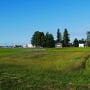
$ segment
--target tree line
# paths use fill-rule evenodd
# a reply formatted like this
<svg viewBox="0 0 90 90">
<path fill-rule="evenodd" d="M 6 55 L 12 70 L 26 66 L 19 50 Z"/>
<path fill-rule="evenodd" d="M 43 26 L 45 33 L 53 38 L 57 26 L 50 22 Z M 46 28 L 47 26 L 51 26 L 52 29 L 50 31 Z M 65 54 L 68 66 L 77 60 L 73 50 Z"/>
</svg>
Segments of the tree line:
<svg viewBox="0 0 90 90">
<path fill-rule="evenodd" d="M 43 32 L 35 31 L 37 32 L 33 32 L 35 33 L 33 34 L 31 42 L 32 44 L 33 45 L 37 47 L 46 47 L 51 48 L 49 47 L 54 47 L 55 43 L 53 35 L 47 32 L 45 35 Z"/>
<path fill-rule="evenodd" d="M 75 38 L 73 42 L 73 46 L 78 47 L 79 45 L 79 43 L 83 43 L 86 47 L 90 47 L 90 31 L 89 31 L 85 34 L 87 34 L 87 38 L 85 39 L 81 38 L 83 39 L 79 40 L 76 38 Z"/>
<path fill-rule="evenodd" d="M 63 47 L 67 47 L 69 43 L 70 39 L 69 34 L 67 29 L 65 27 L 64 32 L 62 37 L 62 35 L 59 28 L 57 31 L 57 38 L 55 41 L 53 34 L 52 34 L 48 32 L 46 34 L 43 32 L 38 31 L 34 32 L 34 33 L 31 40 L 32 45 L 33 45 L 37 47 L 42 47 L 51 48 L 55 47 L 55 44 L 58 43 L 62 43 L 63 45 Z"/>
<path fill-rule="evenodd" d="M 53 34 L 52 34 L 48 32 L 46 33 L 38 31 L 35 31 L 32 37 L 31 42 L 32 45 L 38 47 L 52 48 L 56 46 L 54 45 L 58 43 L 62 43 L 63 48 L 64 47 L 67 47 L 71 45 L 74 47 L 78 47 L 79 45 L 79 43 L 83 43 L 90 47 L 90 31 L 87 32 L 87 39 L 86 40 L 82 38 L 83 39 L 79 40 L 76 38 L 74 39 L 72 44 L 70 44 L 70 36 L 68 31 L 67 28 L 65 28 L 63 34 L 61 33 L 59 27 L 57 30 L 57 34 L 56 32 L 57 36 L 56 41 L 54 38 Z"/>
</svg>

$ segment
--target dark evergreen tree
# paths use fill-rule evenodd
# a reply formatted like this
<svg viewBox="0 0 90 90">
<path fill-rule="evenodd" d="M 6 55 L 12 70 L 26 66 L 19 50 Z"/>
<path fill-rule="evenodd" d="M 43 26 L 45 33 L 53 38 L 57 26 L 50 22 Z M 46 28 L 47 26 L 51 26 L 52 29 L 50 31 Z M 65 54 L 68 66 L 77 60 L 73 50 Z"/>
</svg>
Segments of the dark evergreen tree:
<svg viewBox="0 0 90 90">
<path fill-rule="evenodd" d="M 79 43 L 85 43 L 85 40 L 82 38 L 83 39 L 79 40 Z"/>
<path fill-rule="evenodd" d="M 40 40 L 41 44 L 40 45 L 41 47 L 45 47 L 45 36 L 43 32 L 41 32 Z"/>
<path fill-rule="evenodd" d="M 38 31 L 34 32 L 34 33 L 31 40 L 32 45 L 38 46 L 37 45 L 37 33 L 40 31 Z"/>
<path fill-rule="evenodd" d="M 59 44 L 62 40 L 61 33 L 59 29 L 57 31 L 57 40 L 56 40 Z"/>
<path fill-rule="evenodd" d="M 55 47 L 55 43 L 53 35 L 48 33 L 47 31 L 45 38 L 46 46 L 48 48 L 50 48 Z"/>
<path fill-rule="evenodd" d="M 63 43 L 64 47 L 67 47 L 69 43 L 70 39 L 69 40 L 69 35 L 67 29 L 65 28 L 63 36 Z"/>
<path fill-rule="evenodd" d="M 87 34 L 86 44 L 89 48 L 90 46 L 90 31 L 88 31 Z"/>
<path fill-rule="evenodd" d="M 73 42 L 74 47 L 78 47 L 79 46 L 79 42 L 77 38 L 75 38 Z"/>
</svg>

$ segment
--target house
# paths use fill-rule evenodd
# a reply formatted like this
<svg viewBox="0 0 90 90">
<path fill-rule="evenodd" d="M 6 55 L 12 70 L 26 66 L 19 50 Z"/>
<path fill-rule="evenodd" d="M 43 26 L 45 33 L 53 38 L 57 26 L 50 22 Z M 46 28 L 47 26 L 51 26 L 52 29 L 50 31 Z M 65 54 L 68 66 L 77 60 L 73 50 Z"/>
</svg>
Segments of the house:
<svg viewBox="0 0 90 90">
<path fill-rule="evenodd" d="M 62 48 L 62 43 L 56 43 L 55 46 L 55 48 Z"/>
<path fill-rule="evenodd" d="M 79 47 L 85 47 L 85 44 L 83 43 L 79 43 Z"/>
</svg>

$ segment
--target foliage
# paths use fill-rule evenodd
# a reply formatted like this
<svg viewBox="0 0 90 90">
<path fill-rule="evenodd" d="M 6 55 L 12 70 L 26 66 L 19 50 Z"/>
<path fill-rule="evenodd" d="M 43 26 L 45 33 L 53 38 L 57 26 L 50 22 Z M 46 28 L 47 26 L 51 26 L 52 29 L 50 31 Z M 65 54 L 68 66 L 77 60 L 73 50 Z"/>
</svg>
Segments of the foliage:
<svg viewBox="0 0 90 90">
<path fill-rule="evenodd" d="M 58 27 L 57 34 L 57 38 L 55 41 L 53 35 L 48 33 L 48 31 L 45 35 L 44 32 L 40 32 L 38 31 L 34 32 L 34 33 L 31 40 L 32 45 L 36 46 L 37 47 L 48 47 L 46 48 L 50 47 L 48 48 L 53 47 L 55 46 L 55 43 L 63 43 L 61 44 L 65 47 L 70 46 L 70 42 L 69 44 L 70 39 L 69 34 L 67 28 L 64 29 L 63 37 L 62 39 L 62 35 L 59 28 Z M 81 40 L 77 40 L 77 38 L 75 38 L 74 42 L 73 40 L 73 45 L 76 47 L 78 47 L 78 43 L 84 43 L 86 47 L 87 46 L 90 47 L 90 31 L 88 31 L 87 34 L 87 39 L 86 40 L 82 38 Z"/>
<path fill-rule="evenodd" d="M 63 37 L 63 41 L 64 47 L 68 46 L 69 42 L 70 41 L 68 32 L 66 28 L 65 28 Z"/>
<path fill-rule="evenodd" d="M 57 40 L 55 40 L 59 43 L 61 43 L 62 39 L 60 30 L 58 28 L 57 33 Z"/>
<path fill-rule="evenodd" d="M 53 35 L 48 33 L 47 31 L 46 35 L 42 32 L 37 31 L 35 32 L 34 33 L 31 40 L 32 45 L 36 46 L 37 47 L 45 47 L 50 48 L 55 47 L 55 43 L 62 43 L 64 47 L 67 47 L 69 44 L 70 39 L 69 36 L 67 29 L 65 28 L 63 36 L 63 40 L 61 34 L 61 33 L 59 29 L 57 31 L 57 39 L 55 42 Z"/>
<path fill-rule="evenodd" d="M 53 35 L 48 33 L 47 31 L 45 38 L 46 46 L 46 47 L 50 48 L 51 47 L 55 47 L 55 43 Z"/>
<path fill-rule="evenodd" d="M 90 41 L 86 41 L 86 44 L 89 48 L 90 46 Z"/>
<path fill-rule="evenodd" d="M 53 35 L 48 33 L 48 31 L 45 36 L 43 32 L 36 31 L 36 33 L 35 31 L 31 41 L 32 44 L 37 47 L 48 47 L 46 48 L 54 47 L 55 46 L 54 39 Z"/>
<path fill-rule="evenodd" d="M 77 38 L 75 38 L 73 42 L 74 47 L 78 47 L 79 46 L 79 42 Z"/>
<path fill-rule="evenodd" d="M 82 38 L 83 39 L 79 40 L 79 43 L 85 43 L 85 40 Z"/>
<path fill-rule="evenodd" d="M 90 31 L 88 31 L 87 34 L 86 44 L 89 48 L 90 46 Z"/>
<path fill-rule="evenodd" d="M 41 47 L 39 46 L 43 47 L 44 46 L 45 38 L 45 37 L 43 32 L 36 31 L 33 36 L 31 42 L 31 43 L 37 47 Z"/>
</svg>

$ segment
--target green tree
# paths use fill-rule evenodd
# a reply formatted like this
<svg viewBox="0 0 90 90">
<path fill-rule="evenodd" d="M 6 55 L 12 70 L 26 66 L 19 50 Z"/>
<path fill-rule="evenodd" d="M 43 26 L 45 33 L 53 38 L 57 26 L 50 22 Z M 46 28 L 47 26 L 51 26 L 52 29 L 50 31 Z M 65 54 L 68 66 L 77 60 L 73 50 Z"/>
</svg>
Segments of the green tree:
<svg viewBox="0 0 90 90">
<path fill-rule="evenodd" d="M 34 33 L 31 40 L 32 45 L 38 46 L 36 45 L 38 45 L 37 38 L 37 34 L 40 32 L 38 31 L 34 32 Z"/>
<path fill-rule="evenodd" d="M 46 46 L 48 48 L 50 48 L 55 47 L 55 43 L 53 35 L 48 33 L 47 31 L 45 38 Z"/>
<path fill-rule="evenodd" d="M 43 32 L 39 33 L 41 34 L 40 37 L 40 45 L 41 47 L 45 47 L 45 36 Z"/>
<path fill-rule="evenodd" d="M 61 33 L 59 29 L 57 31 L 57 42 L 59 42 L 59 44 L 62 40 Z"/>
<path fill-rule="evenodd" d="M 85 43 L 85 40 L 82 38 L 83 39 L 79 40 L 79 43 Z"/>
<path fill-rule="evenodd" d="M 55 46 L 55 43 L 53 35 L 48 33 L 47 31 L 46 35 L 43 34 L 45 33 L 37 31 L 35 32 L 34 33 L 31 40 L 32 45 L 33 45 L 37 47 L 46 47 L 50 48 L 51 46 L 51 48 Z"/>
<path fill-rule="evenodd" d="M 36 33 L 35 31 L 32 37 L 32 38 L 31 42 L 33 46 L 34 45 L 37 47 L 43 47 L 45 44 L 45 37 L 43 32 L 36 31 Z"/>
<path fill-rule="evenodd" d="M 89 48 L 90 46 L 90 31 L 88 31 L 87 34 L 86 44 Z"/>
<path fill-rule="evenodd" d="M 68 32 L 66 28 L 65 28 L 63 36 L 63 43 L 64 47 L 68 46 L 69 42 L 70 41 Z"/>
<path fill-rule="evenodd" d="M 79 46 L 79 42 L 77 38 L 75 38 L 73 42 L 74 47 L 78 47 Z"/>
</svg>

